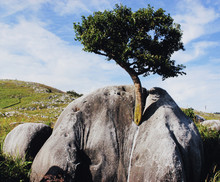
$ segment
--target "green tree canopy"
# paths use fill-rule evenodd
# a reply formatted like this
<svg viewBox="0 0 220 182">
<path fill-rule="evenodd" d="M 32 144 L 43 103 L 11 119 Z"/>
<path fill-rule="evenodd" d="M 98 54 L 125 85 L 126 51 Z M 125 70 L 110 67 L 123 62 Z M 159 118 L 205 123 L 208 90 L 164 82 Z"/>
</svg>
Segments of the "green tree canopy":
<svg viewBox="0 0 220 182">
<path fill-rule="evenodd" d="M 85 51 L 94 53 L 105 56 L 109 60 L 113 60 L 124 69 L 126 70 L 133 80 L 135 86 L 136 100 L 135 122 L 139 125 L 143 109 L 142 100 L 142 92 L 141 83 L 138 76 L 140 75 L 147 76 L 151 74 L 156 74 L 161 75 L 163 79 L 180 75 L 185 74 L 182 70 L 186 67 L 182 65 L 175 65 L 175 60 L 171 59 L 172 54 L 180 49 L 185 50 L 182 41 L 181 43 L 182 33 L 179 24 L 175 24 L 173 18 L 162 9 L 161 8 L 155 11 L 149 4 L 147 8 L 142 8 L 135 12 L 123 5 L 118 5 L 111 11 L 106 10 L 103 12 L 94 12 L 94 14 L 87 17 L 82 16 L 82 23 L 74 23 L 74 27 L 76 35 L 76 40 L 80 41 L 84 46 Z"/>
</svg>

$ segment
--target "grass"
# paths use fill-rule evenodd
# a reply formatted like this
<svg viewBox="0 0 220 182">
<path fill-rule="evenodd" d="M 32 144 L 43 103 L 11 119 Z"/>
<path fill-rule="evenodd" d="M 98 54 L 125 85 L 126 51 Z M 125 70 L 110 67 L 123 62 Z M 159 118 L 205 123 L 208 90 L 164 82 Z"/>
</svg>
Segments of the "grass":
<svg viewBox="0 0 220 182">
<path fill-rule="evenodd" d="M 219 114 L 214 114 L 201 112 L 195 111 L 191 108 L 187 108 L 189 109 L 183 109 L 183 111 L 187 116 L 193 120 L 196 125 L 198 129 L 203 142 L 204 153 L 205 163 L 205 167 L 204 172 L 202 177 L 204 180 L 202 181 L 209 182 L 220 182 L 220 135 L 220 131 L 210 129 L 207 127 L 202 125 L 196 121 L 195 114 L 199 115 L 203 117 L 207 120 L 208 119 L 216 120 L 220 119 L 220 118 Z"/>
<path fill-rule="evenodd" d="M 217 166 L 214 166 L 213 170 L 210 172 L 205 180 L 205 182 L 220 182 L 220 170 L 217 171 Z"/>
<path fill-rule="evenodd" d="M 203 112 L 199 111 L 195 111 L 194 110 L 195 114 L 202 116 L 205 120 L 220 120 L 220 114 L 208 113 Z"/>
<path fill-rule="evenodd" d="M 22 123 L 27 123 L 31 122 L 34 123 L 38 122 L 46 124 L 52 127 L 58 118 L 63 109 L 74 99 L 82 95 L 72 91 L 68 94 L 56 89 L 42 84 L 30 82 L 26 82 L 14 80 L 0 80 L 0 142 L 1 146 L 5 137 L 13 128 Z M 0 181 L 9 182 L 17 181 L 24 182 L 29 181 L 29 177 L 31 164 L 31 161 L 24 161 L 19 158 L 13 159 L 12 157 L 6 156 L 2 151 L 2 146 L 0 148 Z"/>
<path fill-rule="evenodd" d="M 13 80 L 0 80 L 0 131 L 1 135 L 5 135 L 12 129 L 16 126 L 16 124 L 27 122 L 38 122 L 45 123 L 52 126 L 62 111 L 67 105 L 69 103 L 75 98 L 77 98 L 77 92 L 75 96 L 65 93 L 61 91 L 51 87 L 36 83 L 19 81 Z"/>
<path fill-rule="evenodd" d="M 0 177 L 1 181 L 8 182 L 18 182 L 16 181 L 24 182 L 29 182 L 30 170 L 32 162 L 30 161 L 23 161 L 23 160 L 19 158 L 13 159 L 12 157 L 6 156 L 2 153 L 2 149 L 0 152 Z"/>
<path fill-rule="evenodd" d="M 16 181 L 23 182 L 28 182 L 29 180 L 31 166 L 32 162 L 30 161 L 25 161 L 20 158 L 13 158 L 4 154 L 2 149 L 3 147 L 3 143 L 4 137 L 1 137 L 0 140 L 1 145 L 0 148 L 0 181 L 9 182 L 18 182 Z"/>
</svg>

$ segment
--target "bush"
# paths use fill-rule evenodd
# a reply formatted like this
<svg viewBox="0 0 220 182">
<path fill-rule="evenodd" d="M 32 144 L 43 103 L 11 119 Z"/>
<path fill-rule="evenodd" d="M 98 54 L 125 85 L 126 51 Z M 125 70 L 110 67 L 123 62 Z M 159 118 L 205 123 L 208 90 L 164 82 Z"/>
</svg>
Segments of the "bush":
<svg viewBox="0 0 220 182">
<path fill-rule="evenodd" d="M 195 115 L 194 110 L 193 108 L 189 108 L 187 109 L 183 109 L 183 111 L 187 117 L 188 116 L 192 121 L 195 121 L 195 117 L 196 119 Z"/>
<path fill-rule="evenodd" d="M 84 94 L 79 94 L 76 92 L 72 90 L 73 91 L 67 91 L 66 93 L 76 98 L 80 97 Z"/>
</svg>

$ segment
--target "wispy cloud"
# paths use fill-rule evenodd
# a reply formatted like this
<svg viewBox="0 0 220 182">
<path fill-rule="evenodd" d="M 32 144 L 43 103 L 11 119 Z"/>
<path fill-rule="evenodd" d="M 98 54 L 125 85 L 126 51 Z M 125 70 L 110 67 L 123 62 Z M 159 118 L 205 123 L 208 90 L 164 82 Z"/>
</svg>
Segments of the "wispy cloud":
<svg viewBox="0 0 220 182">
<path fill-rule="evenodd" d="M 199 41 L 201 42 L 192 43 L 192 44 L 188 49 L 186 52 L 181 51 L 174 53 L 172 57 L 174 60 L 178 60 L 178 62 L 185 63 L 189 62 L 194 61 L 198 58 L 200 58 L 205 55 L 206 55 L 208 51 L 212 48 L 220 47 L 220 44 L 218 42 L 208 41 Z"/>
<path fill-rule="evenodd" d="M 186 108 L 191 107 L 198 110 L 203 111 L 212 112 L 216 112 L 220 110 L 219 94 L 220 86 L 220 65 L 207 64 L 200 66 L 193 66 L 187 69 L 187 75 L 174 78 L 166 79 L 165 81 L 161 81 L 161 78 L 155 77 L 149 80 L 147 78 L 142 80 L 144 86 L 148 89 L 152 87 L 156 86 L 160 87 L 164 89 L 170 94 L 180 107 L 184 107 Z"/>
<path fill-rule="evenodd" d="M 90 13 L 90 14 L 94 11 L 102 11 L 106 9 L 112 8 L 112 7 L 116 2 L 117 4 L 117 0 L 109 0 L 111 1 L 105 0 L 62 0 L 64 1 L 56 0 L 49 0 L 49 2 L 54 8 L 55 12 L 61 15 L 74 14 Z"/>
<path fill-rule="evenodd" d="M 51 0 L 36 0 L 38 1 L 32 0 L 6 0 L 8 1 L 1 0 L 0 3 L 0 7 L 1 11 L 0 16 L 4 17 L 9 16 L 18 12 L 24 11 L 24 10 L 28 9 L 29 11 L 33 11 L 33 12 L 37 11 L 41 8 L 43 4 L 48 2 Z"/>
<path fill-rule="evenodd" d="M 84 1 L 76 0 L 65 0 L 63 1 L 57 0 L 49 2 L 51 3 L 51 4 L 54 8 L 55 12 L 56 12 L 61 15 L 72 14 L 76 14 L 84 12 L 88 12 L 92 13 L 91 12 L 88 8 L 88 7 L 85 3 Z"/>
<path fill-rule="evenodd" d="M 98 56 L 81 51 L 82 47 L 70 45 L 58 37 L 41 26 L 41 22 L 31 22 L 21 18 L 18 24 L 11 26 L 3 24 L 0 24 L 1 31 L 0 36 L 1 41 L 0 46 L 0 52 L 1 56 L 0 63 L 4 68 L 0 73 L 0 78 L 13 78 L 36 81 L 50 84 L 52 82 L 58 84 L 63 89 L 67 89 L 71 87 L 77 87 L 79 92 L 87 92 L 95 88 L 101 87 L 101 85 L 111 84 L 112 82 L 111 77 L 117 76 L 120 68 L 114 64 L 109 62 Z"/>
<path fill-rule="evenodd" d="M 183 36 L 183 42 L 186 44 L 191 41 L 201 36 L 209 33 L 206 28 L 208 25 L 218 18 L 219 18 L 220 14 L 216 12 L 214 8 L 204 7 L 206 6 L 202 5 L 200 1 L 196 0 L 183 0 L 185 1 L 180 1 L 179 6 L 179 8 L 180 14 L 174 16 L 176 22 L 180 23 L 182 27 L 184 33 Z"/>
</svg>

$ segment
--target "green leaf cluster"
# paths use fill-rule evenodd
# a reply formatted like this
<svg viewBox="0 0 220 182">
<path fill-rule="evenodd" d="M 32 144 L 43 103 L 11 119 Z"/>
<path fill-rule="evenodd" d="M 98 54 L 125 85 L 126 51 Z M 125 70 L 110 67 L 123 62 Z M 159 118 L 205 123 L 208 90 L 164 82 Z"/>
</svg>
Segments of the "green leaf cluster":
<svg viewBox="0 0 220 182">
<path fill-rule="evenodd" d="M 192 121 L 195 121 L 195 116 L 196 118 L 194 111 L 194 109 L 192 108 L 186 108 L 188 109 L 183 109 L 184 114 L 189 117 Z"/>
<path fill-rule="evenodd" d="M 171 59 L 171 55 L 176 51 L 181 49 L 184 50 L 183 43 L 181 42 L 182 32 L 179 24 L 175 24 L 174 21 L 170 15 L 165 13 L 163 9 L 154 10 L 149 4 L 147 8 L 142 8 L 135 12 L 123 5 L 118 5 L 111 11 L 106 10 L 103 12 L 94 12 L 94 14 L 87 17 L 83 16 L 82 19 L 82 23 L 74 23 L 74 27 L 76 35 L 76 40 L 80 41 L 84 46 L 84 51 L 93 52 L 100 55 L 106 56 L 108 60 L 114 60 L 127 71 L 135 75 L 141 75 L 148 76 L 150 73 L 162 75 L 163 79 L 176 76 L 179 74 L 186 74 L 180 70 L 186 67 L 182 65 L 175 65 L 175 61 Z"/>
</svg>

